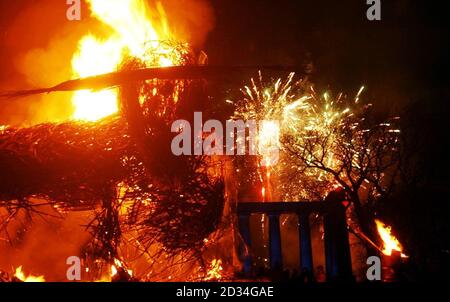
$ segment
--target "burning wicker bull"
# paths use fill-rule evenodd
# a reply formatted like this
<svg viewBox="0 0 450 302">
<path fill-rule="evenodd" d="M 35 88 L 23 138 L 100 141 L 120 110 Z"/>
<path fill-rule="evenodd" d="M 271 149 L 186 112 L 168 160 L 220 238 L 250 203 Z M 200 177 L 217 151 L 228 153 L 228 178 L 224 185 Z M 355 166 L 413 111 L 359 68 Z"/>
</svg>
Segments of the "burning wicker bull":
<svg viewBox="0 0 450 302">
<path fill-rule="evenodd" d="M 33 207 L 33 199 L 45 199 L 65 210 L 94 210 L 99 211 L 92 225 L 94 236 L 104 253 L 104 258 L 115 258 L 124 223 L 128 229 L 136 229 L 145 243 L 160 242 L 171 252 L 189 249 L 193 250 L 201 248 L 204 239 L 216 229 L 221 216 L 224 200 L 222 180 L 208 175 L 206 162 L 200 157 L 175 157 L 170 150 L 171 133 L 167 121 L 175 117 L 181 106 L 185 106 L 188 100 L 182 99 L 176 104 L 172 98 L 175 87 L 173 78 L 183 77 L 183 73 L 175 75 L 170 69 L 155 69 L 156 74 L 167 79 L 154 84 L 161 94 L 155 96 L 149 92 L 143 105 L 138 100 L 144 84 L 138 75 L 149 71 L 125 71 L 115 74 L 67 82 L 50 89 L 15 93 L 21 95 L 69 89 L 96 88 L 120 84 L 121 113 L 94 123 L 78 122 L 69 122 L 61 124 L 44 124 L 22 129 L 0 128 L 0 206 L 12 212 Z M 118 215 L 123 199 L 131 202 L 126 216 Z M 193 72 L 200 76 L 199 69 L 192 68 Z"/>
</svg>

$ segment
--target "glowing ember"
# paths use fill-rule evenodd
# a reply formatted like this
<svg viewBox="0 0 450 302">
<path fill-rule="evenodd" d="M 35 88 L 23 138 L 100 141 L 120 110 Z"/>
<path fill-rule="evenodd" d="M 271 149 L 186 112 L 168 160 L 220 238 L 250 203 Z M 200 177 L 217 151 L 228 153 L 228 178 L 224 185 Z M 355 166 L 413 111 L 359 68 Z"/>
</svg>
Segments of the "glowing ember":
<svg viewBox="0 0 450 302">
<path fill-rule="evenodd" d="M 45 280 L 44 276 L 36 276 L 28 275 L 30 276 L 25 276 L 25 274 L 22 270 L 22 266 L 19 266 L 15 271 L 15 277 L 24 282 L 45 282 Z"/>
<path fill-rule="evenodd" d="M 108 1 L 96 0 L 88 0 L 93 17 L 110 26 L 113 32 L 108 39 L 100 39 L 89 34 L 82 38 L 79 43 L 79 48 L 72 60 L 73 77 L 87 77 L 116 71 L 118 66 L 126 55 L 138 58 L 150 66 L 157 67 L 164 67 L 176 64 L 177 54 L 170 46 L 159 41 L 166 40 L 171 38 L 168 28 L 163 7 L 158 3 L 157 9 L 162 20 L 157 30 L 148 14 L 147 8 L 143 0 L 112 0 Z M 73 115 L 73 119 L 95 121 L 118 111 L 117 98 L 117 89 L 96 92 L 86 91 L 79 91 L 74 94 L 72 101 L 75 110 Z M 153 57 L 150 61 L 149 52 Z"/>
<path fill-rule="evenodd" d="M 133 271 L 130 269 L 126 269 L 124 265 L 120 260 L 116 259 L 114 259 L 114 265 L 111 265 L 111 277 L 114 277 L 118 272 L 117 268 L 119 268 L 126 271 L 131 278 L 133 275 Z"/>
<path fill-rule="evenodd" d="M 377 230 L 380 236 L 383 241 L 383 252 L 384 254 L 389 256 L 392 254 L 392 250 L 394 250 L 400 252 L 402 258 L 406 258 L 407 256 L 406 255 L 402 253 L 402 249 L 401 245 L 397 239 L 396 237 L 391 234 L 391 227 L 386 225 L 382 222 L 381 221 L 376 219 L 375 221 L 377 228 Z"/>
<path fill-rule="evenodd" d="M 117 267 L 116 269 L 115 265 L 111 265 L 111 277 L 115 277 L 113 276 L 117 275 Z"/>
<path fill-rule="evenodd" d="M 220 280 L 222 277 L 222 273 L 223 269 L 222 264 L 222 260 L 218 259 L 214 259 L 211 263 L 208 271 L 205 280 Z"/>
</svg>

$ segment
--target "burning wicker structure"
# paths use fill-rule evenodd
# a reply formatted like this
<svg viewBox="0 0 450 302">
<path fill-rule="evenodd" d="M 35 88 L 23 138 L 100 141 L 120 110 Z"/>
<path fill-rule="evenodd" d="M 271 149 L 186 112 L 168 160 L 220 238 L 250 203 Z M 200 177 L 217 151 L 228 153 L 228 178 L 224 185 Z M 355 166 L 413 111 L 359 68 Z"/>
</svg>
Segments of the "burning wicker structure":
<svg viewBox="0 0 450 302">
<path fill-rule="evenodd" d="M 167 255 L 183 255 L 183 258 L 200 257 L 200 251 L 209 235 L 218 228 L 224 205 L 224 185 L 220 175 L 211 173 L 211 161 L 200 156 L 177 157 L 172 154 L 170 148 L 171 132 L 169 123 L 178 118 L 187 118 L 182 114 L 188 114 L 192 95 L 197 98 L 202 94 L 201 83 L 195 81 L 173 80 L 155 80 L 134 82 L 132 78 L 128 84 L 122 85 L 120 91 L 121 106 L 120 114 L 95 122 L 70 122 L 59 124 L 46 124 L 20 129 L 3 127 L 0 131 L 0 207 L 4 208 L 6 213 L 2 220 L 2 230 L 7 231 L 9 222 L 21 211 L 36 212 L 40 206 L 50 204 L 60 213 L 71 211 L 90 211 L 94 213 L 94 218 L 87 228 L 93 235 L 91 254 L 109 263 L 120 258 L 118 251 L 123 232 L 133 232 L 144 250 L 153 244 L 160 244 Z M 124 66 L 124 70 L 135 70 L 143 66 L 138 60 L 130 59 Z"/>
</svg>

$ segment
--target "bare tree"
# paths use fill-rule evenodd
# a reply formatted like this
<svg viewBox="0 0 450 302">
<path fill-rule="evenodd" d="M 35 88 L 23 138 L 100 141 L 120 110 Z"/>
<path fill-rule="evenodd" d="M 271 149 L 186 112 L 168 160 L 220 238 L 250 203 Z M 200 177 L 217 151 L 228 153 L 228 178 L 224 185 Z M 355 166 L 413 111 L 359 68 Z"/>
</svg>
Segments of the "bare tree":
<svg viewBox="0 0 450 302">
<path fill-rule="evenodd" d="M 364 209 L 364 205 L 371 206 L 376 200 L 386 197 L 393 189 L 398 172 L 399 156 L 399 130 L 395 128 L 395 118 L 383 123 L 369 122 L 369 105 L 355 111 L 348 109 L 339 110 L 338 106 L 332 109 L 314 96 L 311 100 L 311 108 L 328 108 L 328 113 L 323 110 L 311 110 L 309 114 L 304 117 L 307 121 L 293 131 L 285 134 L 282 138 L 282 146 L 286 154 L 283 160 L 286 174 L 291 180 L 305 184 L 310 184 L 306 188 L 308 194 L 315 195 L 325 195 L 337 187 L 342 188 L 346 193 L 348 200 L 353 204 L 357 218 L 363 232 L 370 233 L 368 213 Z"/>
</svg>

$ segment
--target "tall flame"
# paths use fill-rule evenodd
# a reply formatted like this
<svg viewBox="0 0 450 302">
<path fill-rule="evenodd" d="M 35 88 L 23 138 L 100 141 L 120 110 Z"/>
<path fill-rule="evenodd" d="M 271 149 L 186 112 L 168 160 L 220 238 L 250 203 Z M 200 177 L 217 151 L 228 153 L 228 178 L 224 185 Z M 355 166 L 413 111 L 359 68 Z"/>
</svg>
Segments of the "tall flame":
<svg viewBox="0 0 450 302">
<path fill-rule="evenodd" d="M 375 222 L 377 227 L 377 230 L 383 242 L 383 252 L 384 254 L 389 256 L 391 255 L 393 250 L 400 252 L 403 258 L 407 257 L 406 255 L 402 253 L 403 250 L 397 238 L 391 234 L 391 227 L 386 225 L 382 222 L 376 218 Z"/>
<path fill-rule="evenodd" d="M 161 19 L 158 32 L 148 13 L 144 0 L 87 0 L 92 12 L 92 16 L 110 27 L 114 32 L 106 39 L 101 39 L 91 34 L 84 36 L 79 43 L 78 50 L 74 55 L 72 61 L 73 77 L 87 77 L 116 71 L 118 66 L 126 54 L 140 59 L 144 62 L 148 62 L 146 55 L 152 49 L 158 49 L 159 57 L 155 65 L 162 67 L 173 65 L 172 52 L 168 46 L 163 45 L 160 41 L 171 38 L 168 28 L 163 7 L 159 2 L 156 7 Z M 97 92 L 93 92 L 85 90 L 76 92 L 73 97 L 72 102 L 74 109 L 73 119 L 95 121 L 118 111 L 116 88 Z"/>
</svg>

